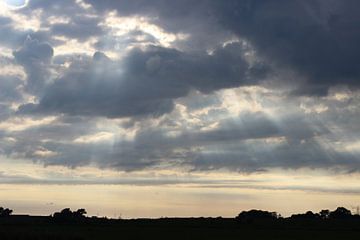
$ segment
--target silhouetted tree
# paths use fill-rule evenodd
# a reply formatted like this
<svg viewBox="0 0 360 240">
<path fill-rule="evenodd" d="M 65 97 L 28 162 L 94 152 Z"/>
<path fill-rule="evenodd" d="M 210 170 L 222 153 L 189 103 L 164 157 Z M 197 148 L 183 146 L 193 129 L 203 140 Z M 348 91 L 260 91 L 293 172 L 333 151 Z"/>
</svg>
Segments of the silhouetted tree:
<svg viewBox="0 0 360 240">
<path fill-rule="evenodd" d="M 275 220 L 278 218 L 278 214 L 275 212 L 271 212 L 259 210 L 252 210 L 248 211 L 244 211 L 239 214 L 235 219 L 241 222 L 245 222 L 250 223 L 255 221 L 258 220 L 262 221 L 267 220 Z"/>
<path fill-rule="evenodd" d="M 73 213 L 76 218 L 81 218 L 85 217 L 85 216 L 87 213 L 85 209 L 81 208 L 82 209 L 78 209 L 75 213 L 74 211 Z"/>
<path fill-rule="evenodd" d="M 6 208 L 0 207 L 0 217 L 7 217 L 11 215 L 13 211 L 14 210 L 12 210 L 8 208 Z"/>
<path fill-rule="evenodd" d="M 320 215 L 321 214 L 314 213 L 311 211 L 307 211 L 306 213 L 302 214 L 295 214 L 290 217 L 291 220 L 316 220 L 321 218 Z"/>
<path fill-rule="evenodd" d="M 334 211 L 330 212 L 329 217 L 329 218 L 334 219 L 342 219 L 351 218 L 352 216 L 351 211 L 343 207 L 339 207 Z"/>
<path fill-rule="evenodd" d="M 330 214 L 330 211 L 326 209 L 327 210 L 321 210 L 319 213 L 319 214 L 322 220 L 323 219 L 328 219 Z"/>
<path fill-rule="evenodd" d="M 87 213 L 85 209 L 78 209 L 78 210 L 73 212 L 70 208 L 65 208 L 59 212 L 55 212 L 53 215 L 53 219 L 56 221 L 63 222 L 77 222 L 82 220 L 85 218 L 85 214 Z"/>
</svg>

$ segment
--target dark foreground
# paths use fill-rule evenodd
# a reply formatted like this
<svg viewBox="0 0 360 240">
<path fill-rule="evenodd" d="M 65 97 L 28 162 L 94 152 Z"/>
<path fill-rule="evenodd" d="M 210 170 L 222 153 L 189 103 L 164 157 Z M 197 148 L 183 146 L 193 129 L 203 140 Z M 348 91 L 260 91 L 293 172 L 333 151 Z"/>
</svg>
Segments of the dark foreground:
<svg viewBox="0 0 360 240">
<path fill-rule="evenodd" d="M 323 221 L 313 220 L 290 221 L 286 219 L 273 221 L 240 222 L 234 219 L 215 218 L 160 219 L 150 220 L 144 219 L 128 220 L 88 219 L 82 222 L 54 222 L 51 218 L 45 217 L 17 216 L 12 216 L 5 219 L 0 219 L 0 240 L 13 239 L 55 239 L 71 239 L 75 240 L 86 239 L 208 239 L 206 240 L 215 239 L 285 239 L 289 240 L 304 239 L 342 239 L 346 240 L 351 239 L 360 239 L 360 221 L 347 219 Z"/>
</svg>

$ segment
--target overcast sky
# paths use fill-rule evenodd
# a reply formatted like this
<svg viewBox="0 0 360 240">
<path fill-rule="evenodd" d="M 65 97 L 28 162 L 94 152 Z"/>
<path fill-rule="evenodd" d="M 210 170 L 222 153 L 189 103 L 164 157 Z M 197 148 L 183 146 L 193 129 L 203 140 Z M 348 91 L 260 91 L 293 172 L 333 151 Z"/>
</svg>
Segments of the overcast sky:
<svg viewBox="0 0 360 240">
<path fill-rule="evenodd" d="M 356 0 L 220 0 L 101 0 L 0 0 L 0 179 L 5 191 L 1 196 L 20 211 L 43 214 L 66 204 L 70 197 L 63 187 L 64 197 L 49 195 L 49 186 L 87 186 L 89 197 L 105 191 L 101 186 L 126 192 L 131 200 L 147 197 L 157 202 L 148 191 L 164 193 L 165 206 L 143 214 L 147 216 L 177 215 L 184 213 L 182 209 L 193 209 L 187 215 L 225 215 L 247 207 L 268 208 L 291 213 L 291 206 L 284 207 L 286 191 L 293 191 L 299 195 L 295 209 L 330 207 L 340 204 L 357 205 L 360 200 L 359 176 L 360 168 L 360 16 L 358 12 L 360 2 Z M 114 193 L 108 206 L 121 205 L 120 210 L 110 207 L 98 214 L 110 215 L 117 211 L 129 212 L 129 216 L 141 216 L 134 206 L 125 205 Z M 47 197 L 45 205 L 40 198 L 25 203 L 16 201 L 26 196 L 12 191 L 15 186 L 25 189 L 35 189 Z M 216 213 L 201 206 L 215 204 L 209 200 L 222 201 Z M 268 197 L 279 193 L 278 205 L 271 205 Z M 313 194 L 312 203 L 301 205 L 309 192 Z M 178 196 L 184 204 L 174 204 L 171 199 Z M 80 207 L 86 204 L 79 195 L 76 202 Z M 226 201 L 238 202 L 233 208 L 228 207 Z M 135 186 L 137 193 L 129 192 L 129 186 Z"/>
</svg>

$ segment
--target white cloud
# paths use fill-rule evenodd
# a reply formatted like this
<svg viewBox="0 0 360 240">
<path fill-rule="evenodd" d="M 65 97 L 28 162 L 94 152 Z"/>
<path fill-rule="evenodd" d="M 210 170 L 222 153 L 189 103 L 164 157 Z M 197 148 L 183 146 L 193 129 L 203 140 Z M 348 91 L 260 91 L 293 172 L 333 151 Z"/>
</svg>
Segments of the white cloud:
<svg viewBox="0 0 360 240">
<path fill-rule="evenodd" d="M 89 135 L 81 136 L 75 139 L 74 138 L 74 143 L 91 143 L 104 142 L 113 140 L 114 136 L 114 134 L 109 132 L 99 132 Z"/>
</svg>

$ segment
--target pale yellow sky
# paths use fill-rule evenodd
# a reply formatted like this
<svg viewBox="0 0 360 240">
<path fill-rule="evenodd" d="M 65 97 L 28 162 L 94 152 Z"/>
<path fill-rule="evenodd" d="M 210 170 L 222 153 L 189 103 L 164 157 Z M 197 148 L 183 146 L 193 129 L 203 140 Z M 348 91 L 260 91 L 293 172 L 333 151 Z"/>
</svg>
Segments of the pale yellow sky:
<svg viewBox="0 0 360 240">
<path fill-rule="evenodd" d="M 317 212 L 323 209 L 334 209 L 339 206 L 350 208 L 360 202 L 360 193 L 341 193 L 295 190 L 274 190 L 223 188 L 202 188 L 184 185 L 168 186 L 140 186 L 118 185 L 37 185 L 1 184 L 0 197 L 4 206 L 14 209 L 14 214 L 48 215 L 67 207 L 74 209 L 85 208 L 90 216 L 95 215 L 116 218 L 120 215 L 124 218 L 133 218 L 146 217 L 155 218 L 165 216 L 170 217 L 215 216 L 231 217 L 236 216 L 241 210 L 258 209 L 276 211 L 285 216 L 310 210 Z"/>
<path fill-rule="evenodd" d="M 16 214 L 47 215 L 67 207 L 74 209 L 81 208 L 86 208 L 89 215 L 117 217 L 121 214 L 123 218 L 174 216 L 180 217 L 193 216 L 217 216 L 232 217 L 241 211 L 255 208 L 278 212 L 285 216 L 309 210 L 316 211 L 327 208 L 333 209 L 340 205 L 349 208 L 360 204 L 360 183 L 358 174 L 333 174 L 332 172 L 306 169 L 296 171 L 276 169 L 270 172 L 247 174 L 236 173 L 227 171 L 201 172 L 188 172 L 180 169 L 154 170 L 148 170 L 133 172 L 125 172 L 110 170 L 101 170 L 95 167 L 81 167 L 74 169 L 56 166 L 49 166 L 45 168 L 41 165 L 17 161 L 9 163 L 9 160 L 1 163 L 1 172 L 0 197 L 3 206 L 12 208 Z"/>
</svg>

